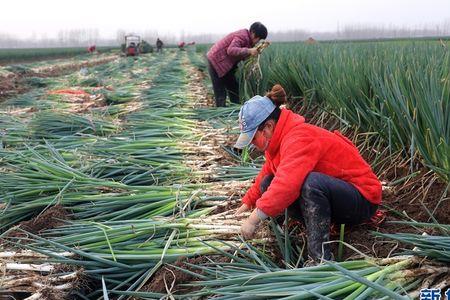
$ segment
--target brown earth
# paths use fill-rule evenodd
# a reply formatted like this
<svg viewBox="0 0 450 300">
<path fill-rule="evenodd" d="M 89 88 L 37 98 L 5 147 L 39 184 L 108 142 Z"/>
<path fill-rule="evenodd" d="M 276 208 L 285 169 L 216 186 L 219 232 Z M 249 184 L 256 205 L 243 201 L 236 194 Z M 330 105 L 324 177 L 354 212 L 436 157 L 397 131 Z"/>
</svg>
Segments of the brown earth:
<svg viewBox="0 0 450 300">
<path fill-rule="evenodd" d="M 26 92 L 29 88 L 22 84 L 21 85 L 22 79 L 21 81 L 22 77 L 19 75 L 14 74 L 14 75 L 9 76 L 5 77 L 0 77 L 0 101 L 10 96 Z"/>
<path fill-rule="evenodd" d="M 28 77 L 54 77 L 63 75 L 68 74 L 82 67 L 91 67 L 102 64 L 108 63 L 117 58 L 114 54 L 103 58 L 90 61 L 84 61 L 77 63 L 69 63 L 52 66 L 44 67 L 37 69 L 33 71 L 26 72 L 22 74 L 15 74 L 7 76 L 0 77 L 0 101 L 1 101 L 9 97 L 24 93 L 30 90 L 30 88 L 26 83 L 25 85 L 24 79 Z"/>
<path fill-rule="evenodd" d="M 65 224 L 64 221 L 70 219 L 70 214 L 62 205 L 56 205 L 49 208 L 41 214 L 27 221 L 23 221 L 16 226 L 26 231 L 34 234 L 38 234 L 45 230 L 55 228 Z M 14 230 L 7 235 L 10 237 L 20 237 L 24 235 L 24 233 L 18 230 Z"/>
</svg>

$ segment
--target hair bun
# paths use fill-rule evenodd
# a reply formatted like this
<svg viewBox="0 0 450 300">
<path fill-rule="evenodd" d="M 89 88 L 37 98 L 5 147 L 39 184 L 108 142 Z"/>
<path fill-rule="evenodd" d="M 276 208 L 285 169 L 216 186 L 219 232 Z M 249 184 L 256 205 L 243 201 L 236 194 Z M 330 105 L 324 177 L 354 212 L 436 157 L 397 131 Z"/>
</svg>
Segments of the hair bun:
<svg viewBox="0 0 450 300">
<path fill-rule="evenodd" d="M 286 93 L 283 87 L 279 84 L 275 84 L 272 88 L 271 91 L 266 94 L 267 97 L 271 99 L 276 106 L 279 106 L 285 103 L 286 103 L 287 99 L 286 98 Z"/>
</svg>

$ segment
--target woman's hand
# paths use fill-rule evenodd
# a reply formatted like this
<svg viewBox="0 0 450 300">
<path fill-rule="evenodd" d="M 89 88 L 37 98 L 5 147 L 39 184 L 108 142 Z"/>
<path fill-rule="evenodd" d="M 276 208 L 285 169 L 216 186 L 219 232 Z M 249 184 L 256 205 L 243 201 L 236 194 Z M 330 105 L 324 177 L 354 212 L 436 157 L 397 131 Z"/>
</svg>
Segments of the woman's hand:
<svg viewBox="0 0 450 300">
<path fill-rule="evenodd" d="M 248 218 L 244 220 L 241 226 L 241 233 L 245 239 L 252 239 L 254 236 L 257 227 L 261 221 L 260 217 L 258 216 L 257 209 L 254 209 L 252 213 Z"/>
<path fill-rule="evenodd" d="M 254 236 L 256 230 L 257 224 L 258 226 L 259 221 L 255 223 L 254 220 L 250 219 L 252 218 L 250 217 L 246 219 L 245 219 L 241 226 L 241 233 L 245 240 L 246 239 L 252 239 Z"/>
<path fill-rule="evenodd" d="M 249 48 L 248 51 L 249 55 L 253 56 L 257 56 L 259 53 L 259 51 L 255 48 Z"/>
<path fill-rule="evenodd" d="M 240 208 L 236 211 L 235 215 L 237 216 L 243 213 L 244 212 L 248 211 L 250 209 L 248 205 L 244 203 L 245 204 L 242 204 Z"/>
</svg>

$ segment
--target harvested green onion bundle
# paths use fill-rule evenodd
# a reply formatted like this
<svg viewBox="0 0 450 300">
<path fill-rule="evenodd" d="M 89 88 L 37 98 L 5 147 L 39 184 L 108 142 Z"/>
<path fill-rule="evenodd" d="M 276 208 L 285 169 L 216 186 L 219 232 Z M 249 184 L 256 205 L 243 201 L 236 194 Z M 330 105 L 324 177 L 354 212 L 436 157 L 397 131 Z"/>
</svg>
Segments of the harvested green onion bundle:
<svg viewBox="0 0 450 300">
<path fill-rule="evenodd" d="M 416 295 L 422 281 L 432 274 L 446 274 L 448 267 L 422 264 L 420 260 L 412 256 L 406 256 L 383 259 L 369 259 L 336 263 L 330 262 L 318 266 L 283 270 L 277 267 L 273 261 L 254 247 L 247 245 L 248 251 L 235 248 L 233 254 L 221 251 L 222 254 L 230 259 L 231 263 L 215 262 L 207 263 L 201 266 L 188 264 L 191 269 L 198 270 L 198 273 L 188 273 L 199 278 L 199 280 L 182 286 L 204 287 L 199 291 L 184 296 L 191 297 L 212 297 L 219 299 L 326 299 L 410 299 L 406 294 Z M 145 298 L 145 292 L 139 295 Z"/>
<path fill-rule="evenodd" d="M 93 115 L 87 116 L 80 116 L 76 114 L 61 112 L 54 112 L 46 111 L 35 115 L 30 124 L 30 128 L 33 132 L 33 135 L 38 138 L 45 138 L 60 137 L 79 134 L 92 134 L 102 136 L 106 136 L 118 132 L 120 126 L 114 124 L 113 120 L 110 120 Z"/>
<path fill-rule="evenodd" d="M 446 263 L 450 263 L 450 224 L 438 224 L 414 222 L 402 222 L 398 221 L 390 223 L 397 224 L 401 224 L 413 226 L 417 228 L 431 228 L 435 230 L 441 231 L 442 235 L 417 234 L 407 233 L 392 233 L 394 234 L 374 232 L 374 235 L 391 239 L 414 246 L 414 249 L 406 251 L 406 254 L 424 257 Z"/>
<path fill-rule="evenodd" d="M 180 258 L 214 253 L 218 250 L 226 251 L 237 245 L 233 241 L 226 245 L 213 239 L 236 233 L 239 229 L 238 225 L 207 223 L 197 219 L 185 219 L 159 218 L 157 219 L 130 219 L 122 221 L 94 222 L 71 222 L 67 225 L 44 233 L 44 238 L 25 232 L 29 238 L 11 238 L 7 240 L 12 243 L 21 242 L 22 247 L 44 256 L 34 255 L 34 264 L 41 265 L 50 262 L 56 262 L 77 269 L 80 274 L 94 279 L 99 279 L 103 276 L 109 290 L 119 288 L 133 290 L 138 285 L 145 282 L 147 276 L 139 277 L 144 273 L 149 272 L 153 273 L 165 262 L 173 262 Z M 203 241 L 208 241 L 209 245 L 205 245 Z M 80 266 L 85 270 L 79 270 Z"/>
<path fill-rule="evenodd" d="M 188 200 L 195 187 L 171 186 L 166 187 L 153 185 L 147 186 L 130 185 L 96 177 L 88 173 L 93 170 L 89 164 L 84 167 L 79 165 L 77 169 L 67 163 L 64 157 L 56 149 L 49 147 L 46 152 L 31 149 L 17 153 L 0 153 L 8 171 L 0 173 L 0 183 L 2 187 L 2 202 L 6 204 L 2 211 L 0 227 L 2 229 L 37 214 L 42 210 L 56 204 L 61 204 L 74 211 L 78 218 L 90 218 L 96 216 L 102 220 L 108 217 L 118 219 L 122 215 L 129 217 L 136 216 L 169 215 L 173 213 L 178 200 L 182 203 Z M 137 181 L 137 178 L 129 176 L 129 180 Z M 127 213 L 123 210 L 129 209 Z"/>
</svg>

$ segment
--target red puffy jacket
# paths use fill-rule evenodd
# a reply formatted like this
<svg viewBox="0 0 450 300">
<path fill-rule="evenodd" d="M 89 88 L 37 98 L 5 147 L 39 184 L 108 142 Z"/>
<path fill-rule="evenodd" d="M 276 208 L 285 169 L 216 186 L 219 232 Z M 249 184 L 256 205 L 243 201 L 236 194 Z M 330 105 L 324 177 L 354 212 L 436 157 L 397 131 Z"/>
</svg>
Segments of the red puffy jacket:
<svg viewBox="0 0 450 300">
<path fill-rule="evenodd" d="M 345 181 L 353 185 L 370 203 L 381 204 L 381 184 L 369 165 L 361 156 L 357 148 L 346 138 L 337 131 L 331 132 L 322 128 L 306 123 L 303 117 L 283 108 L 280 117 L 276 125 L 274 133 L 265 152 L 266 161 L 252 186 L 241 200 L 250 207 L 256 206 L 266 214 L 273 217 L 281 213 L 299 197 L 303 183 L 308 174 L 313 171 L 322 173 Z M 260 182 L 267 174 L 273 174 L 274 178 L 266 192 L 261 195 L 260 190 Z"/>
</svg>

